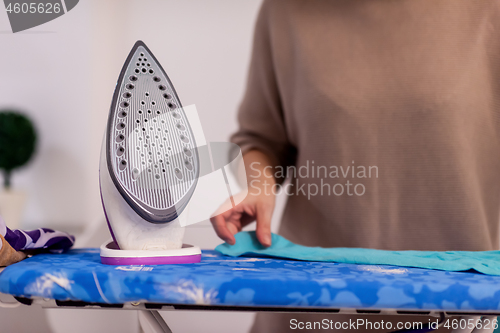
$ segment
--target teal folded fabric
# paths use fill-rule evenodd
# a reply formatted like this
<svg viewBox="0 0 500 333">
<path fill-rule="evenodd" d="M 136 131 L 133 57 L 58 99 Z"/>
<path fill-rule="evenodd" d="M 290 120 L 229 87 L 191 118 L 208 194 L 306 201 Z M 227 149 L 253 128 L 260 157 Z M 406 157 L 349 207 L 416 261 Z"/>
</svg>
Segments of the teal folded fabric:
<svg viewBox="0 0 500 333">
<path fill-rule="evenodd" d="M 319 261 L 358 264 L 388 265 L 423 268 L 448 271 L 465 271 L 473 269 L 478 272 L 489 275 L 500 275 L 500 251 L 392 251 L 358 248 L 332 248 L 310 247 L 295 244 L 276 234 L 272 234 L 272 247 L 264 248 L 258 241 L 254 232 L 241 232 L 235 235 L 236 245 L 230 245 L 226 243 L 217 246 L 214 250 L 229 256 L 260 255 L 307 261 Z"/>
</svg>

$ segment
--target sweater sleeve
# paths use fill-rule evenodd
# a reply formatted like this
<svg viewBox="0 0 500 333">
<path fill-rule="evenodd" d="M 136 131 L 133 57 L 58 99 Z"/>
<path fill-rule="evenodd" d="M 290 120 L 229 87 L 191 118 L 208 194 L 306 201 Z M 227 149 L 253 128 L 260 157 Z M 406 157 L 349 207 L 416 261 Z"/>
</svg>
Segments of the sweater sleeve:
<svg viewBox="0 0 500 333">
<path fill-rule="evenodd" d="M 285 167 L 294 163 L 294 148 L 290 143 L 287 134 L 275 66 L 273 62 L 272 41 L 270 28 L 271 18 L 269 1 L 264 1 L 258 16 L 255 28 L 253 46 L 246 90 L 238 114 L 239 129 L 231 136 L 231 141 L 239 146 L 244 153 L 254 149 L 262 151 L 268 155 L 275 167 L 279 166 Z"/>
</svg>

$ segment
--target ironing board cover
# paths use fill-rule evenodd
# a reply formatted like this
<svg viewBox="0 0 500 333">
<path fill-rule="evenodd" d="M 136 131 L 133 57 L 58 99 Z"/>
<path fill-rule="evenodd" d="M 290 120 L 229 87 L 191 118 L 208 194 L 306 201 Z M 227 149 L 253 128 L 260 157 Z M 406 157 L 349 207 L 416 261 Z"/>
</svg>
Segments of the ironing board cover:
<svg viewBox="0 0 500 333">
<path fill-rule="evenodd" d="M 391 266 L 342 264 L 326 262 L 309 262 L 259 257 L 243 257 L 237 258 L 224 256 L 214 251 L 203 251 L 201 263 L 195 264 L 153 266 L 108 266 L 101 264 L 98 249 L 76 249 L 63 254 L 41 254 L 6 268 L 0 275 L 0 292 L 31 298 L 40 297 L 61 300 L 76 300 L 94 303 L 121 303 L 133 301 L 145 301 L 155 303 L 272 307 L 292 307 L 380 309 L 385 308 L 435 310 L 500 310 L 500 277 L 467 272 L 449 272 L 415 268 L 406 268 Z"/>
</svg>

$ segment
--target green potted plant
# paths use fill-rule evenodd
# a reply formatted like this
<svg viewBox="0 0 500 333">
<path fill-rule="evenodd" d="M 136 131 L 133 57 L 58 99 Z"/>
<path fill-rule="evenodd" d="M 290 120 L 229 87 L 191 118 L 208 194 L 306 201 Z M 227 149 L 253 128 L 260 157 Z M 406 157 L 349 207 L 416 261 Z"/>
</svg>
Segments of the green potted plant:
<svg viewBox="0 0 500 333">
<path fill-rule="evenodd" d="M 27 164 L 34 154 L 37 138 L 36 132 L 30 118 L 15 110 L 0 110 L 0 171 L 3 176 L 3 189 L 0 193 L 0 214 L 4 219 L 9 227 L 14 229 L 18 229 L 26 196 L 24 192 L 12 190 L 12 175 L 13 171 Z"/>
</svg>

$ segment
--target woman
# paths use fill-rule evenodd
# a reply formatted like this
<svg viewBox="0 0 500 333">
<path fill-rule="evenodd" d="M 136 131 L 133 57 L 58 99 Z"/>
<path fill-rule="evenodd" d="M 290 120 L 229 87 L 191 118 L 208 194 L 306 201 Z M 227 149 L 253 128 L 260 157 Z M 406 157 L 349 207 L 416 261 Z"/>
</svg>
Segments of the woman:
<svg viewBox="0 0 500 333">
<path fill-rule="evenodd" d="M 282 183 L 279 171 L 288 169 L 291 180 L 288 199 L 279 233 L 295 243 L 311 246 L 336 247 L 361 247 L 392 250 L 495 250 L 499 246 L 500 178 L 500 1 L 412 0 L 331 0 L 268 0 L 263 3 L 257 22 L 247 90 L 239 111 L 239 129 L 231 139 L 242 148 L 251 194 L 237 207 L 211 220 L 217 233 L 227 243 L 234 243 L 233 235 L 255 219 L 258 238 L 263 245 L 270 245 L 270 224 L 274 203 L 272 191 L 263 192 L 264 181 Z M 289 318 L 299 318 L 294 314 L 259 314 L 252 332 L 274 332 L 289 331 Z M 325 167 L 329 171 L 337 169 L 337 177 L 322 173 L 317 177 L 290 171 L 305 167 L 311 171 L 312 165 Z M 313 195 L 315 187 L 324 188 L 326 192 Z M 357 172 L 372 167 L 372 175 Z M 309 191 L 298 191 L 301 184 Z M 345 320 L 336 315 L 332 320 Z"/>
</svg>

